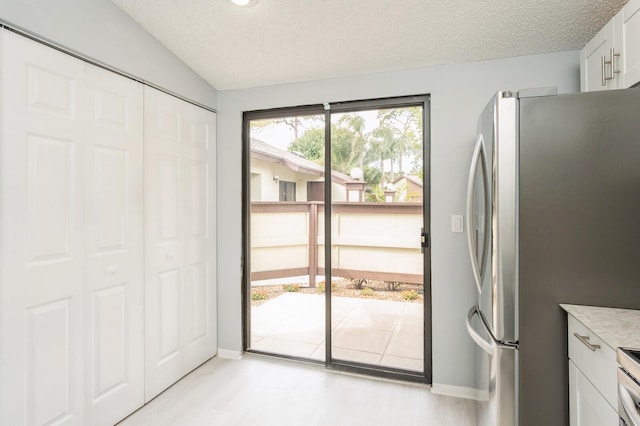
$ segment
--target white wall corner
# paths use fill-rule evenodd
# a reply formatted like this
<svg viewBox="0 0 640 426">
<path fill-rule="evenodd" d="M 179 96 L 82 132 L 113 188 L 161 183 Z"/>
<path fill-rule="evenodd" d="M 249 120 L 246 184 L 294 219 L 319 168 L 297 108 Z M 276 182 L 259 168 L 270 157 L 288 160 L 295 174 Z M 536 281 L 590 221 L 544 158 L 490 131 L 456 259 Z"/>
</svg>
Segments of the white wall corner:
<svg viewBox="0 0 640 426">
<path fill-rule="evenodd" d="M 217 355 L 220 358 L 228 359 L 239 360 L 243 358 L 243 353 L 244 352 L 240 351 L 218 348 Z"/>
<path fill-rule="evenodd" d="M 445 384 L 441 384 L 433 383 L 431 388 L 432 392 L 439 395 L 456 397 L 481 401 L 488 401 L 489 395 L 487 390 L 483 390 L 467 387 L 449 385 Z"/>
</svg>

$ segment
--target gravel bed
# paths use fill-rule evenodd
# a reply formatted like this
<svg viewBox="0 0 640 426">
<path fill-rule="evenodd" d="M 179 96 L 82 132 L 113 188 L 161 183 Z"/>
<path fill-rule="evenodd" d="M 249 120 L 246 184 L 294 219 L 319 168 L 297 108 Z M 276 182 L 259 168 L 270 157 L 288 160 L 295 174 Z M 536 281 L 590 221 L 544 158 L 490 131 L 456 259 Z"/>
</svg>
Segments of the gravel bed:
<svg viewBox="0 0 640 426">
<path fill-rule="evenodd" d="M 404 283 L 391 284 L 383 281 L 367 280 L 359 287 L 356 280 L 346 279 L 337 279 L 332 282 L 332 295 L 336 296 L 383 300 L 398 301 L 414 303 L 423 303 L 423 285 Z M 276 285 L 256 286 L 251 288 L 251 306 L 258 306 L 280 295 L 286 291 L 293 292 L 298 292 L 306 294 L 323 294 L 325 281 L 321 281 L 313 288 L 308 287 L 307 283 Z"/>
</svg>

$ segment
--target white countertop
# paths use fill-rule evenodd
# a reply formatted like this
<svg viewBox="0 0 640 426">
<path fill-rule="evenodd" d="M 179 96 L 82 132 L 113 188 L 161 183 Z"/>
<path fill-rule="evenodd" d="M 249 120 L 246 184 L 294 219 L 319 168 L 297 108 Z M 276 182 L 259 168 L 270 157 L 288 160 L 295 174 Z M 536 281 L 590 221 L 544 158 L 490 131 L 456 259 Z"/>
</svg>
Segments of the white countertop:
<svg viewBox="0 0 640 426">
<path fill-rule="evenodd" d="M 620 347 L 628 347 L 640 349 L 640 310 L 635 310 L 587 306 L 578 305 L 560 304 L 561 308 L 574 317 L 593 332 L 609 346 L 614 350 Z"/>
</svg>

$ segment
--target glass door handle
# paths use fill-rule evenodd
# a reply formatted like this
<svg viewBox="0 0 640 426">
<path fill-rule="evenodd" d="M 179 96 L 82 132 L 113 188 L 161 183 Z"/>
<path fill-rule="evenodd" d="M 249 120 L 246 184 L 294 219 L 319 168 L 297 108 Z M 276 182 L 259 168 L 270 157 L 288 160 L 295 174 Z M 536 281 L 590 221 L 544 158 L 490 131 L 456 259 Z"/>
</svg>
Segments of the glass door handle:
<svg viewBox="0 0 640 426">
<path fill-rule="evenodd" d="M 429 233 L 426 233 L 424 228 L 421 228 L 421 253 L 425 253 L 425 249 L 430 247 L 429 237 Z"/>
</svg>

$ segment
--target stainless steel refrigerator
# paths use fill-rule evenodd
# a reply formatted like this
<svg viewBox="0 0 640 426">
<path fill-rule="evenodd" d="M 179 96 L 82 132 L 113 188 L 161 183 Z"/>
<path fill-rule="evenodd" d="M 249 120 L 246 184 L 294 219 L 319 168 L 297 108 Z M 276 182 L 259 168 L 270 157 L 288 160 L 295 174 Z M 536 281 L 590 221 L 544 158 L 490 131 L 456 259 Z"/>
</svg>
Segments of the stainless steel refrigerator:
<svg viewBox="0 0 640 426">
<path fill-rule="evenodd" d="M 640 309 L 640 89 L 556 95 L 553 90 L 539 89 L 514 93 L 498 92 L 481 114 L 470 171 L 466 215 L 470 257 L 476 284 L 477 298 L 467 317 L 467 330 L 477 345 L 477 386 L 485 391 L 487 401 L 481 404 L 481 416 L 485 425 L 508 426 L 568 425 L 568 366 L 566 316 L 557 304 L 565 303 Z"/>
</svg>

